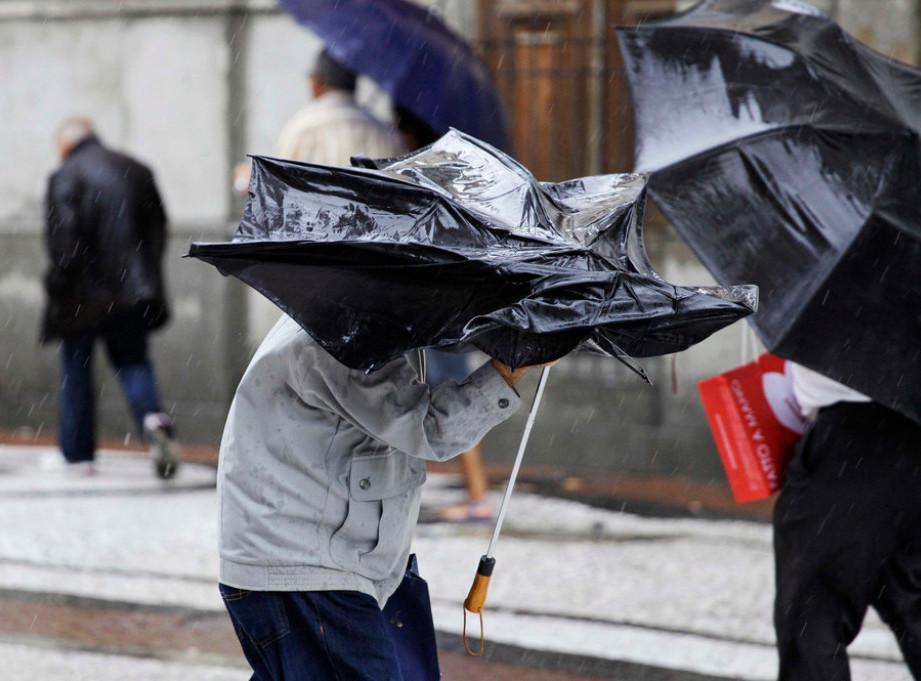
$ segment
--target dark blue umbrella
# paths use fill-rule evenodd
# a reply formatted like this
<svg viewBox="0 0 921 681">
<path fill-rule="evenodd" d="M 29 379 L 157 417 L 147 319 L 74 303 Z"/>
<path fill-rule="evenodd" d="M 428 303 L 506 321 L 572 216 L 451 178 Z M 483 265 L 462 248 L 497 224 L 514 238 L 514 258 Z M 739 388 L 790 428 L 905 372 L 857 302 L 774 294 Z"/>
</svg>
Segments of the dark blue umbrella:
<svg viewBox="0 0 921 681">
<path fill-rule="evenodd" d="M 319 36 L 326 44 L 331 55 L 354 71 L 370 77 L 399 104 L 423 120 L 440 136 L 453 127 L 509 152 L 511 148 L 507 118 L 503 103 L 487 69 L 462 39 L 450 30 L 432 12 L 405 0 L 279 0 L 279 4 L 301 24 Z"/>
</svg>

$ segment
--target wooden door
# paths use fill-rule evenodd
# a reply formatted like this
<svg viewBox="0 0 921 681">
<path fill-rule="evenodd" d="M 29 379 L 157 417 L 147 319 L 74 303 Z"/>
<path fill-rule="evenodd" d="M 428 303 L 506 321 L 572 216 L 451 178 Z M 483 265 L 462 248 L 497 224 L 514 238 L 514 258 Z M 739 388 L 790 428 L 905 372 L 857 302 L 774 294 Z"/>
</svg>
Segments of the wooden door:
<svg viewBox="0 0 921 681">
<path fill-rule="evenodd" d="M 633 145 L 629 99 L 613 25 L 633 23 L 674 12 L 677 0 L 478 0 L 478 35 L 480 51 L 494 75 L 509 108 L 516 157 L 541 180 L 555 181 L 604 172 L 629 172 L 633 166 Z"/>
</svg>

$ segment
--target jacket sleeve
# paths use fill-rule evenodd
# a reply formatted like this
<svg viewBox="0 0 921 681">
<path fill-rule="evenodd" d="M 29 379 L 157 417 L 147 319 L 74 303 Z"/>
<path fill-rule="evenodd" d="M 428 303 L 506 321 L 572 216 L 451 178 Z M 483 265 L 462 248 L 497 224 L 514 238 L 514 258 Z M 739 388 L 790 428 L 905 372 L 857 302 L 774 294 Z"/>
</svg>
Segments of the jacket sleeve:
<svg viewBox="0 0 921 681">
<path fill-rule="evenodd" d="M 311 342 L 300 357 L 295 357 L 291 366 L 292 388 L 308 405 L 331 411 L 370 436 L 413 457 L 439 461 L 451 458 L 475 446 L 489 430 L 514 414 L 520 406 L 521 399 L 488 361 L 461 383 L 448 382 L 433 390 L 418 380 L 415 370 L 404 356 L 371 373 L 349 369 L 337 361 L 316 344 Z"/>
<path fill-rule="evenodd" d="M 151 255 L 156 262 L 161 260 L 165 246 L 167 217 L 159 191 L 152 173 L 148 169 L 144 174 L 140 191 L 140 212 L 142 217 L 143 227 L 142 237 L 147 245 Z"/>
<path fill-rule="evenodd" d="M 80 231 L 79 204 L 79 188 L 75 179 L 67 174 L 58 172 L 50 177 L 46 199 L 46 224 L 45 237 L 51 264 L 49 278 L 53 281 L 66 272 L 84 257 L 87 246 L 83 241 Z"/>
</svg>

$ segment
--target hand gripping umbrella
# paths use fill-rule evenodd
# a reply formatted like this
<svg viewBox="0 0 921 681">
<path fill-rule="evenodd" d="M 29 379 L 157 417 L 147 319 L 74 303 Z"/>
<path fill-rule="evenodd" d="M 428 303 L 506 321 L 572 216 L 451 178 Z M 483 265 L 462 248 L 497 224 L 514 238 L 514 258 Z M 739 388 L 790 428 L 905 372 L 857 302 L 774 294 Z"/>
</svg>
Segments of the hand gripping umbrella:
<svg viewBox="0 0 921 681">
<path fill-rule="evenodd" d="M 464 40 L 454 33 L 428 9 L 407 0 L 279 0 L 278 4 L 304 26 L 319 36 L 334 57 L 354 71 L 368 76 L 398 103 L 423 120 L 440 136 L 452 127 L 472 135 L 506 151 L 511 149 L 507 117 L 502 100 L 487 69 Z"/>
<path fill-rule="evenodd" d="M 659 355 L 684 349 L 755 310 L 757 298 L 755 287 L 692 288 L 669 285 L 655 274 L 646 256 L 641 237 L 645 181 L 642 175 L 613 175 L 583 178 L 558 184 L 541 183 L 506 154 L 454 130 L 430 146 L 395 160 L 360 161 L 371 168 L 338 168 L 256 157 L 243 219 L 232 243 L 191 245 L 190 255 L 215 265 L 223 274 L 236 276 L 275 302 L 342 364 L 369 371 L 409 351 L 430 346 L 458 350 L 473 346 L 513 367 L 549 363 L 576 349 L 609 355 L 630 363 L 630 357 Z M 496 529 L 467 606 L 481 614 L 494 546 L 515 478 L 512 474 Z M 514 469 L 518 469 L 539 402 L 539 394 L 533 403 Z"/>
<path fill-rule="evenodd" d="M 634 111 L 637 169 L 651 173 L 649 188 L 653 199 L 720 282 L 749 281 L 760 286 L 760 310 L 750 321 L 763 342 L 775 353 L 835 379 L 916 420 L 921 421 L 921 267 L 921 72 L 883 57 L 853 40 L 826 16 L 796 0 L 708 0 L 676 17 L 618 30 Z"/>
</svg>

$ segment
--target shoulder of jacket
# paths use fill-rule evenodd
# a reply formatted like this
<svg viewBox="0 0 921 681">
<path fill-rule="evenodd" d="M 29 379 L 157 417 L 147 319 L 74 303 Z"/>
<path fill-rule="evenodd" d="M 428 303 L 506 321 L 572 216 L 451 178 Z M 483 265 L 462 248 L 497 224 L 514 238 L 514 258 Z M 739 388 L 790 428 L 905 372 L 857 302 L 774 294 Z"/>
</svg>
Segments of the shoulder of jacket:
<svg viewBox="0 0 921 681">
<path fill-rule="evenodd" d="M 65 191 L 69 188 L 73 188 L 79 186 L 80 180 L 82 173 L 78 166 L 73 164 L 67 164 L 70 159 L 66 159 L 60 166 L 49 175 L 48 182 L 48 188 L 57 191 Z"/>
<path fill-rule="evenodd" d="M 153 175 L 151 168 L 141 161 L 125 152 L 110 149 L 102 147 L 103 153 L 110 158 L 118 161 L 132 170 L 141 174 Z"/>
<path fill-rule="evenodd" d="M 266 336 L 262 344 L 262 348 L 271 352 L 282 352 L 295 348 L 306 348 L 316 345 L 316 341 L 289 315 L 284 314 Z"/>
</svg>

